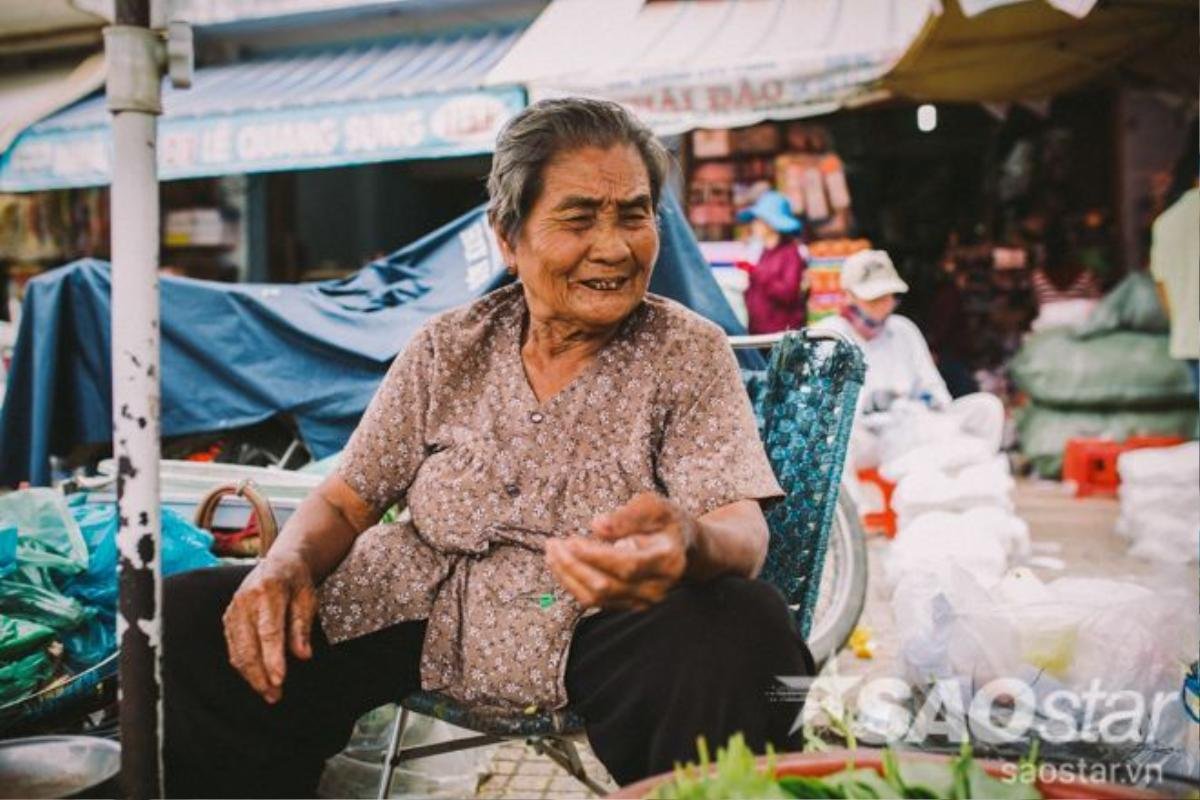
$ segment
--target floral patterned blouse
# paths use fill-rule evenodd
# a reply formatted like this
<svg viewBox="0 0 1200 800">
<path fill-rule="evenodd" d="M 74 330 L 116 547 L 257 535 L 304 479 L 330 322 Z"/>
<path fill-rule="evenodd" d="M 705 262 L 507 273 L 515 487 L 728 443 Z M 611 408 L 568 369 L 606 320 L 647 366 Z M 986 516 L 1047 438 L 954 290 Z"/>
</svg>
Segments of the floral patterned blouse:
<svg viewBox="0 0 1200 800">
<path fill-rule="evenodd" d="M 543 545 L 550 536 L 588 535 L 592 516 L 619 507 L 639 492 L 658 491 L 697 516 L 738 500 L 771 498 L 782 494 L 761 445 L 735 359 L 721 329 L 671 300 L 648 294 L 583 373 L 551 399 L 539 403 L 527 380 L 519 350 L 527 305 L 519 282 L 427 322 L 394 362 L 342 456 L 337 474 L 379 511 L 403 503 L 410 513 L 397 522 L 376 525 L 361 534 L 342 563 L 321 586 L 320 621 L 331 643 L 357 637 L 405 620 L 428 619 L 421 666 L 423 688 L 445 693 L 483 713 L 565 706 L 567 699 L 563 681 L 571 636 L 583 610 L 545 567 Z"/>
</svg>

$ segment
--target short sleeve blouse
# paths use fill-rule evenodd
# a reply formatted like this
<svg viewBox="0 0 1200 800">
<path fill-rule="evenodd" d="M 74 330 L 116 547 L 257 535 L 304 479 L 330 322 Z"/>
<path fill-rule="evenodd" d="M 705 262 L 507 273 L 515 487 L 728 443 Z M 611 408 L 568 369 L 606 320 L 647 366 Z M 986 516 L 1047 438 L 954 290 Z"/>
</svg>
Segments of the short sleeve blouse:
<svg viewBox="0 0 1200 800">
<path fill-rule="evenodd" d="M 583 610 L 554 580 L 543 561 L 544 542 L 550 537 L 588 534 L 590 520 L 647 490 L 665 494 L 696 516 L 741 499 L 769 499 L 782 494 L 760 442 L 735 359 L 720 329 L 675 302 L 649 294 L 585 371 L 554 397 L 539 403 L 528 383 L 520 357 L 521 333 L 527 311 L 520 283 L 427 322 L 395 361 L 341 457 L 337 474 L 379 511 L 399 503 L 409 511 L 399 522 L 376 525 L 359 536 L 349 555 L 321 587 L 321 620 L 327 636 L 336 643 L 406 620 L 429 619 L 422 657 L 422 685 L 483 708 L 561 707 L 567 701 L 562 681 L 571 634 Z"/>
</svg>

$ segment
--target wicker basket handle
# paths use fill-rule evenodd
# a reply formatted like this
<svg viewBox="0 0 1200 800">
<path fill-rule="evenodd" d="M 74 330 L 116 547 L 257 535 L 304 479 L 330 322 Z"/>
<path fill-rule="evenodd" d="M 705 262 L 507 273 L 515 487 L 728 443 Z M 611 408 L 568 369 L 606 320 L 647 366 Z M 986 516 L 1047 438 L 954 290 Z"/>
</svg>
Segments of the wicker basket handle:
<svg viewBox="0 0 1200 800">
<path fill-rule="evenodd" d="M 211 527 L 216 509 L 222 497 L 233 495 L 245 498 L 251 505 L 258 522 L 260 542 L 260 555 L 265 556 L 278 536 L 278 524 L 270 504 L 255 484 L 250 479 L 244 479 L 238 482 L 219 485 L 210 491 L 199 504 L 195 513 L 194 522 L 197 527 L 208 531 Z"/>
</svg>

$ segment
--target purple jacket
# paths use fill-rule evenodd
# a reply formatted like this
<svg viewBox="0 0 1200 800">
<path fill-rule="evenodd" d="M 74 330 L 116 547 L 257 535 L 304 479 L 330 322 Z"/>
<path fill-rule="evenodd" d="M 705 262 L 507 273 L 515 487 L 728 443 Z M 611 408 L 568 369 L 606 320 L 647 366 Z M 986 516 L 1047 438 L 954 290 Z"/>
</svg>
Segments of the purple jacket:
<svg viewBox="0 0 1200 800">
<path fill-rule="evenodd" d="M 745 300 L 749 317 L 749 330 L 751 334 L 771 333 L 803 327 L 806 320 L 806 309 L 804 299 L 801 294 L 801 282 L 806 265 L 799 252 L 796 241 L 789 237 L 783 237 L 775 247 L 764 250 L 758 262 L 750 273 L 749 285 L 745 293 Z"/>
</svg>

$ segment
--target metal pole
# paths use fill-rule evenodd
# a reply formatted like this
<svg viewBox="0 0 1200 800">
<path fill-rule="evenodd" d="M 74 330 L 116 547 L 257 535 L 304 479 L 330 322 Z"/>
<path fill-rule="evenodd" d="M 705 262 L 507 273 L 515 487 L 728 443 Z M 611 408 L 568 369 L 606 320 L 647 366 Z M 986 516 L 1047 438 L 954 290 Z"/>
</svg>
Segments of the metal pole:
<svg viewBox="0 0 1200 800">
<path fill-rule="evenodd" d="M 114 455 L 118 466 L 117 480 L 119 572 L 118 640 L 120 645 L 120 711 L 122 746 L 121 784 L 124 796 L 138 800 L 163 796 L 161 658 L 161 595 L 159 486 L 160 424 L 158 253 L 159 247 L 159 204 L 156 155 L 157 116 L 160 112 L 161 40 L 151 29 L 150 0 L 116 0 L 115 25 L 104 30 L 108 68 L 108 106 L 112 114 L 113 152 L 112 189 L 112 334 Z"/>
</svg>

